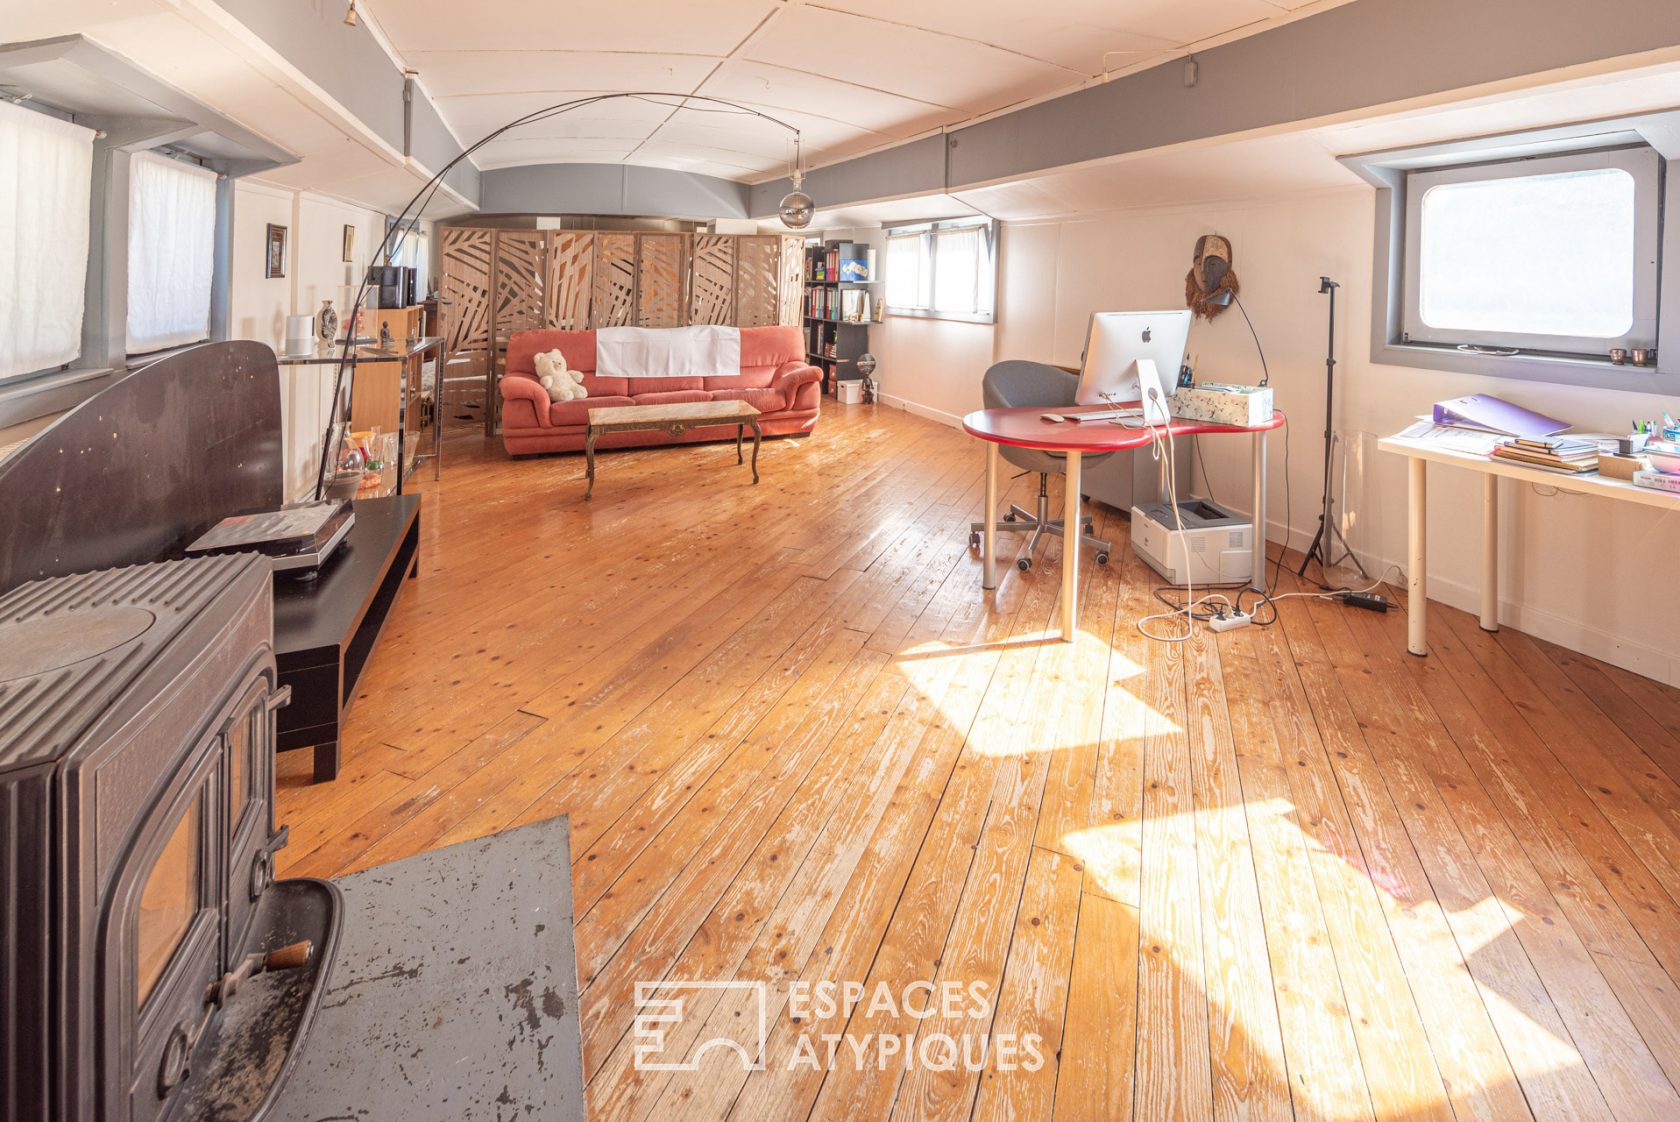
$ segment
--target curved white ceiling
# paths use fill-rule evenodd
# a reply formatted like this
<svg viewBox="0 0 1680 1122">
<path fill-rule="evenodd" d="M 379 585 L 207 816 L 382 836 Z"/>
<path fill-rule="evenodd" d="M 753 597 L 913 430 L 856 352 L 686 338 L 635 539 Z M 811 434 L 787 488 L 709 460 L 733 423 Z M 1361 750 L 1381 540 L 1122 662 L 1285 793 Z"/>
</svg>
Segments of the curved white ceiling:
<svg viewBox="0 0 1680 1122">
<path fill-rule="evenodd" d="M 617 0 L 610 4 L 559 4 L 543 0 L 360 0 L 358 6 L 420 80 L 455 133 L 467 144 L 520 114 L 591 93 L 637 90 L 710 95 L 750 105 L 802 130 L 808 164 L 829 163 L 1080 86 L 1258 31 L 1350 0 L 925 0 L 705 0 Z M 665 167 L 754 182 L 785 174 L 792 151 L 785 130 L 751 117 L 619 100 L 525 128 L 480 150 L 474 159 L 483 169 L 540 162 L 621 162 Z"/>
</svg>

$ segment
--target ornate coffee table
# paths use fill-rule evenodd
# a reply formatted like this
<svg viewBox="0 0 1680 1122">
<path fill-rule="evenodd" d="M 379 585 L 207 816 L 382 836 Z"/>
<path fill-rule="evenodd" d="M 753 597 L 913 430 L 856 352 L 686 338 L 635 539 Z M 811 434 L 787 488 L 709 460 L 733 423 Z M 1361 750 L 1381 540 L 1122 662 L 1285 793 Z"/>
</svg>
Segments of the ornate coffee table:
<svg viewBox="0 0 1680 1122">
<path fill-rule="evenodd" d="M 605 433 L 652 430 L 660 430 L 675 438 L 692 428 L 736 426 L 737 463 L 744 462 L 742 448 L 745 427 L 750 426 L 754 434 L 752 461 L 753 483 L 759 483 L 757 461 L 762 435 L 759 420 L 760 411 L 746 402 L 733 400 L 657 405 L 590 408 L 586 441 L 587 477 L 586 500 L 591 499 L 595 475 L 595 447 L 598 437 Z"/>
</svg>

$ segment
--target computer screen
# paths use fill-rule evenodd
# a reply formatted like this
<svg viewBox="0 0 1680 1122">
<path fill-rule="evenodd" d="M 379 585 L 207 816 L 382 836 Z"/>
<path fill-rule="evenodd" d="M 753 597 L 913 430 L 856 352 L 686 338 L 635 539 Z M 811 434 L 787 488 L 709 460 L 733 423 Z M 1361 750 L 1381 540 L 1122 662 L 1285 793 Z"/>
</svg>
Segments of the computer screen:
<svg viewBox="0 0 1680 1122">
<path fill-rule="evenodd" d="M 1137 363 L 1141 360 L 1153 361 L 1164 394 L 1173 394 L 1186 346 L 1193 313 L 1186 309 L 1150 312 L 1100 312 L 1092 314 L 1075 402 L 1084 405 L 1142 400 Z"/>
</svg>

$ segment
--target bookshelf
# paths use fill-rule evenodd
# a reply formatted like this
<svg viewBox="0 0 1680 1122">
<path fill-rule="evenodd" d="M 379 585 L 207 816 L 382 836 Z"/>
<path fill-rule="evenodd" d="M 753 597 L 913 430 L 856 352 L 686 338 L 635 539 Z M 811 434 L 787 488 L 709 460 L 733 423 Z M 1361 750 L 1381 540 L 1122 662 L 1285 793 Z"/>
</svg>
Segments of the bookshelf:
<svg viewBox="0 0 1680 1122">
<path fill-rule="evenodd" d="M 855 360 L 868 351 L 868 330 L 879 307 L 880 293 L 875 249 L 863 243 L 832 240 L 809 245 L 806 250 L 804 324 L 807 359 L 823 371 L 823 392 L 835 396 L 839 382 L 861 379 Z"/>
</svg>

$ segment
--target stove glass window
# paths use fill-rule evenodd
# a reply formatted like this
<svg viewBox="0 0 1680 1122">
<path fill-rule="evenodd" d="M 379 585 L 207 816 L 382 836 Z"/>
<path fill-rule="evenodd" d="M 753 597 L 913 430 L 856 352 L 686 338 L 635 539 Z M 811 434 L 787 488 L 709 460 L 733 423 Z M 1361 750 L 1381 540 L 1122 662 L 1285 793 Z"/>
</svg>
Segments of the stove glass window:
<svg viewBox="0 0 1680 1122">
<path fill-rule="evenodd" d="M 173 833 L 147 878 L 140 902 L 137 944 L 137 1004 L 143 1006 L 186 934 L 200 902 L 200 798 L 195 798 Z"/>
<path fill-rule="evenodd" d="M 248 715 L 233 723 L 228 732 L 227 743 L 230 788 L 229 803 L 229 828 L 236 830 L 241 822 L 242 813 L 248 799 L 247 766 L 250 749 L 250 716 Z"/>
</svg>

